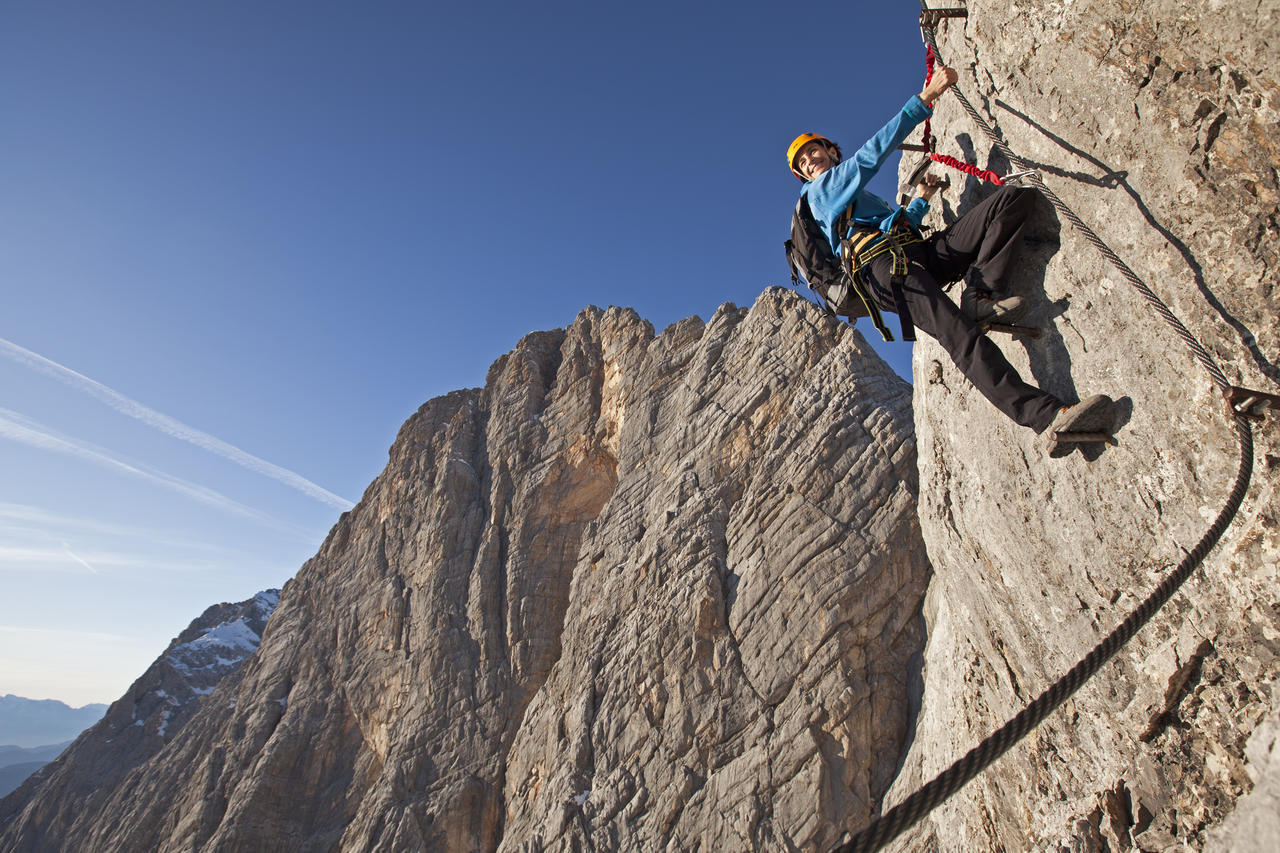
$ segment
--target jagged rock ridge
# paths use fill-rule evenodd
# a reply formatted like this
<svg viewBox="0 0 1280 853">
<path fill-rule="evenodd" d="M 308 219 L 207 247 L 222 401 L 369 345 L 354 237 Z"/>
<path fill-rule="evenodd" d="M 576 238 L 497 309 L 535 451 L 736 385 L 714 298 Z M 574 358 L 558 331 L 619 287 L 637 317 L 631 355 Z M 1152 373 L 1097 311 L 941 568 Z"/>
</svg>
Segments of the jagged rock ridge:
<svg viewBox="0 0 1280 853">
<path fill-rule="evenodd" d="M 76 826 L 79 849 L 537 850 L 601 846 L 636 849 L 826 848 L 867 816 L 890 782 L 910 726 L 911 659 L 923 648 L 919 611 L 929 569 L 914 518 L 915 462 L 907 385 L 869 350 L 860 335 L 793 294 L 774 289 L 748 311 L 727 304 L 708 322 L 684 320 L 658 335 L 632 311 L 588 309 L 569 329 L 531 334 L 492 367 L 485 387 L 431 400 L 401 428 L 386 468 L 284 591 L 256 656 L 207 696 L 199 713 L 157 754 L 101 797 Z M 16 850 L 65 840 L 60 806 L 36 791 L 0 837 Z"/>
<path fill-rule="evenodd" d="M 279 590 L 267 590 L 244 602 L 213 605 L 193 621 L 97 723 L 84 732 L 53 762 L 42 767 L 0 803 L 1 845 L 5 850 L 72 849 L 91 822 L 101 818 L 102 803 L 113 793 L 128 786 L 130 774 L 160 752 L 196 714 L 204 700 L 222 680 L 234 676 L 246 659 L 256 651 L 262 632 L 279 599 Z"/>
</svg>

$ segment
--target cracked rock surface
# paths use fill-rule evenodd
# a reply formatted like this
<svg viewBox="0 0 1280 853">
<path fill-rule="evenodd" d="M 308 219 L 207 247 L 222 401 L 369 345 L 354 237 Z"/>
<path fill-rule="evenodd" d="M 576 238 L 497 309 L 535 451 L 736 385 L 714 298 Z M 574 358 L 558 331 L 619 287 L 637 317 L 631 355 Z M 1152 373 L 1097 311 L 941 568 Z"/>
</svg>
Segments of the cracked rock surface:
<svg viewBox="0 0 1280 853">
<path fill-rule="evenodd" d="M 912 660 L 923 648 L 920 608 L 929 570 L 915 517 L 916 466 L 908 387 L 851 331 L 793 293 L 771 288 L 748 311 L 724 305 L 707 324 L 693 317 L 657 334 L 631 310 L 588 308 L 569 329 L 531 334 L 493 365 L 484 387 L 428 401 L 401 429 L 385 470 L 284 590 L 256 655 L 206 697 L 198 713 L 157 752 L 86 804 L 43 799 L 37 786 L 0 804 L 0 846 L 7 850 L 322 850 L 825 849 L 862 821 L 887 789 L 910 728 Z"/>
<path fill-rule="evenodd" d="M 910 752 L 888 802 L 901 800 L 1021 710 L 1109 633 L 1203 535 L 1227 500 L 1241 457 L 1234 429 L 1208 375 L 1145 301 L 1046 201 L 1039 201 L 1016 291 L 1031 303 L 1029 322 L 1046 330 L 1040 340 L 993 338 L 1019 370 L 1065 400 L 1103 392 L 1123 401 L 1117 448 L 1048 460 L 1039 438 L 1006 422 L 970 389 L 932 340 L 916 344 L 914 397 L 919 448 L 921 524 L 935 572 L 927 598 L 923 709 Z M 1280 3 L 998 2 L 971 0 L 968 19 L 939 27 L 939 50 L 960 73 L 959 86 L 1056 193 L 1132 267 L 1202 342 L 1233 384 L 1280 394 L 1280 298 L 1274 288 L 1280 254 L 1280 151 L 1275 144 L 1280 105 L 1275 46 L 1280 42 Z M 898 844 L 897 850 L 1198 850 L 1252 787 L 1276 789 L 1274 761 L 1255 774 L 1247 744 L 1259 722 L 1275 718 L 1274 680 L 1280 668 L 1280 512 L 1276 500 L 1278 417 L 1255 426 L 1256 468 L 1246 503 L 1216 550 L 1169 605 L 1062 709 Z M 950 95 L 941 99 L 933 123 L 939 149 L 1003 173 L 1008 165 Z M 967 179 L 931 215 L 939 227 L 991 190 Z M 1280 849 L 1275 830 L 1241 838 L 1239 849 Z"/>
</svg>

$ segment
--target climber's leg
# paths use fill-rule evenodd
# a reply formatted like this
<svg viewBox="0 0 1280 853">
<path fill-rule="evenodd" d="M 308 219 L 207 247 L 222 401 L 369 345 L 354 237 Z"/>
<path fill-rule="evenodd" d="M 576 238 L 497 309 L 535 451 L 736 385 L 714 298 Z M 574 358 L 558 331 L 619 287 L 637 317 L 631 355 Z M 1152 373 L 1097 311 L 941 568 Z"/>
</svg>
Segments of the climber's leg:
<svg viewBox="0 0 1280 853">
<path fill-rule="evenodd" d="M 976 323 L 962 312 L 942 291 L 934 277 L 917 261 L 912 261 L 903 284 L 903 292 L 915 326 L 919 330 L 932 336 L 940 343 L 963 374 L 998 409 L 1019 424 L 1042 433 L 1064 404 L 1057 398 L 1023 381 L 998 347 L 982 334 Z M 876 299 L 883 311 L 894 311 L 897 304 L 890 288 L 891 258 L 886 254 L 874 260 L 863 274 L 871 281 Z"/>
<path fill-rule="evenodd" d="M 977 288 L 1005 294 L 1021 242 L 1025 225 L 1034 205 L 1034 190 L 1024 187 L 1002 186 L 993 194 L 970 210 L 952 225 L 926 240 L 926 252 L 922 259 L 938 282 L 958 281 L 968 270 L 972 269 L 971 284 Z"/>
</svg>

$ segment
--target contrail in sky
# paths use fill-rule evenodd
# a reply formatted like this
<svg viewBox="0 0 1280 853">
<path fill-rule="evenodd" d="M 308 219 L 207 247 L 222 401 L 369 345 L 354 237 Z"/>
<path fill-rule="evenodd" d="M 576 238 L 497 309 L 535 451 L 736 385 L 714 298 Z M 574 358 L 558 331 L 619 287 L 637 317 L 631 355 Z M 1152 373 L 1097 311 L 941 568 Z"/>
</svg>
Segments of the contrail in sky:
<svg viewBox="0 0 1280 853">
<path fill-rule="evenodd" d="M 68 559 L 73 560 L 94 574 L 100 574 L 96 566 L 137 570 L 157 570 L 176 573 L 192 573 L 217 571 L 225 567 L 225 563 L 208 560 L 182 560 L 112 551 L 96 551 L 76 553 L 64 544 L 60 547 L 50 545 L 0 546 L 0 564 L 9 570 L 18 569 L 29 571 L 53 571 L 66 570 Z"/>
<path fill-rule="evenodd" d="M 145 469 L 115 457 L 102 448 L 61 435 L 18 413 L 0 407 L 0 438 L 6 438 L 38 448 L 73 456 L 155 483 L 186 495 L 200 502 L 298 534 L 307 535 L 301 529 L 285 524 L 257 510 L 239 503 L 215 491 L 160 472 Z"/>
<path fill-rule="evenodd" d="M 84 559 L 73 552 L 69 544 L 70 543 L 63 542 L 62 544 L 66 554 L 80 564 L 86 569 L 93 574 L 99 574 L 98 570 L 91 565 Z"/>
<path fill-rule="evenodd" d="M 12 540 L 19 537 L 35 535 L 47 538 L 61 538 L 66 536 L 68 530 L 73 530 L 78 537 L 86 532 L 118 539 L 144 540 L 152 544 L 217 554 L 222 558 L 234 558 L 243 562 L 251 559 L 254 555 L 206 542 L 188 539 L 177 533 L 149 528 L 103 522 L 93 519 L 57 514 L 37 507 L 0 501 L 0 541 Z"/>
<path fill-rule="evenodd" d="M 295 473 L 246 452 L 230 444 L 154 410 L 90 378 L 0 337 L 0 355 L 45 374 L 87 393 L 119 412 L 133 418 L 170 436 L 187 442 L 222 457 L 258 474 L 274 479 L 326 504 L 345 511 L 355 506 L 352 502 L 327 490 Z"/>
</svg>

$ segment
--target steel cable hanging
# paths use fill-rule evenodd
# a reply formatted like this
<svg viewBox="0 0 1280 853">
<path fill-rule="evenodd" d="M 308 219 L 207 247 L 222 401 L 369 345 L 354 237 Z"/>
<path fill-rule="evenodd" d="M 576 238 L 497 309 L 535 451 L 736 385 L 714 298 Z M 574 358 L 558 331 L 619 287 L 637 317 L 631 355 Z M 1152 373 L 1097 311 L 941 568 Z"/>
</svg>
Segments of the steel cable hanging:
<svg viewBox="0 0 1280 853">
<path fill-rule="evenodd" d="M 1217 543 L 1240 508 L 1250 483 L 1254 453 L 1252 431 L 1248 419 L 1231 409 L 1240 445 L 1240 460 L 1235 482 L 1224 506 L 1200 541 L 1135 610 L 1082 660 L 1011 720 L 925 785 L 860 831 L 852 840 L 836 848 L 837 853 L 878 850 L 964 786 L 1045 719 L 1084 684 L 1155 615 L 1191 575 Z M 1154 292 L 1046 185 L 1036 171 L 1028 178 L 1066 219 L 1143 295 L 1153 309 L 1170 325 L 1209 374 L 1216 387 L 1226 396 L 1231 386 L 1208 352 Z M 1028 165 L 1014 154 L 957 87 L 950 88 L 965 110 L 1015 168 L 1026 170 Z M 921 32 L 934 55 L 939 56 L 932 26 L 924 25 Z"/>
<path fill-rule="evenodd" d="M 1040 190 L 1050 202 L 1144 297 L 1180 337 L 1209 373 L 1218 389 L 1225 395 L 1230 388 L 1230 384 L 1210 355 L 1165 304 L 1091 228 L 1086 224 L 1045 184 L 1038 171 L 1031 170 L 1027 163 L 1016 155 L 990 125 L 980 115 L 961 90 L 953 86 L 950 90 L 973 121 L 1018 171 L 1032 171 L 1026 179 Z M 923 31 L 929 46 L 938 57 L 934 33 L 930 27 Z"/>
</svg>

